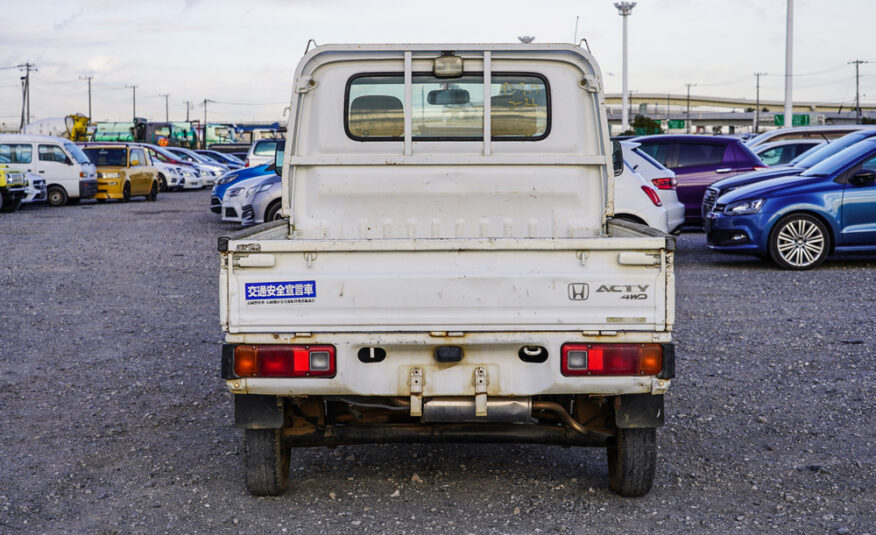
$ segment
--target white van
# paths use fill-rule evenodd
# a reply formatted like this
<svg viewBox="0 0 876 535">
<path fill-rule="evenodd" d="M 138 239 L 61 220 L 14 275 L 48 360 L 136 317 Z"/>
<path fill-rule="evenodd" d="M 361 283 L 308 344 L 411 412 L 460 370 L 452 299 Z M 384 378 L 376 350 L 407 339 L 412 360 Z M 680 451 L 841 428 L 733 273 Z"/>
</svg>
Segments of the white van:
<svg viewBox="0 0 876 535">
<path fill-rule="evenodd" d="M 58 137 L 17 134 L 0 134 L 0 162 L 27 173 L 36 174 L 46 181 L 48 203 L 53 206 L 78 203 L 80 199 L 93 197 L 97 191 L 96 167 L 73 141 Z"/>
</svg>

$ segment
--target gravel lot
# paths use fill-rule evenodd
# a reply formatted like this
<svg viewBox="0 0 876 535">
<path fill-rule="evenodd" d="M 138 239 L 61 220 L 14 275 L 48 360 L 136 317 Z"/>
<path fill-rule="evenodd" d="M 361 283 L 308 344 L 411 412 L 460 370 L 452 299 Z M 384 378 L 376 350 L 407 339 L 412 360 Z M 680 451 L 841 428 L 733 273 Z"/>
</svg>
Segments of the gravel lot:
<svg viewBox="0 0 876 535">
<path fill-rule="evenodd" d="M 520 445 L 381 445 L 293 451 L 293 488 L 280 498 L 252 498 L 245 489 L 240 456 L 241 432 L 233 428 L 231 400 L 220 377 L 216 237 L 234 230 L 208 211 L 209 191 L 160 194 L 157 203 L 139 202 L 32 209 L 0 216 L 4 228 L 0 264 L 0 416 L 0 533 L 549 533 L 723 533 L 728 531 L 790 533 L 876 533 L 876 480 L 874 422 L 876 256 L 833 259 L 814 272 L 783 272 L 754 259 L 711 254 L 701 233 L 687 233 L 678 238 L 678 375 L 667 397 L 667 425 L 658 432 L 658 476 L 651 494 L 639 499 L 622 499 L 608 491 L 603 450 Z"/>
</svg>

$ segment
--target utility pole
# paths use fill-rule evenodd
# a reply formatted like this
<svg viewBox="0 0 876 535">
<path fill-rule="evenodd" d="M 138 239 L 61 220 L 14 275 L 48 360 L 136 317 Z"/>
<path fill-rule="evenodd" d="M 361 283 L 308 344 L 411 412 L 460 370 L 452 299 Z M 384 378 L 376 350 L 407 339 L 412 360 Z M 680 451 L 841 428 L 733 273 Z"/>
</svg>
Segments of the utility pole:
<svg viewBox="0 0 876 535">
<path fill-rule="evenodd" d="M 793 0 L 787 0 L 786 40 L 785 89 L 784 114 L 784 127 L 791 127 L 793 124 L 792 83 L 793 71 L 793 63 L 792 59 L 793 53 Z"/>
<path fill-rule="evenodd" d="M 204 110 L 203 136 L 203 144 L 202 149 L 207 149 L 207 107 L 208 103 L 216 102 L 205 98 L 202 103 Z"/>
<path fill-rule="evenodd" d="M 133 93 L 133 117 L 136 122 L 136 91 L 137 85 L 127 85 L 126 83 L 125 87 L 127 88 L 131 88 Z"/>
<path fill-rule="evenodd" d="M 636 6 L 636 2 L 625 2 L 614 2 L 614 7 L 618 10 L 618 14 L 623 17 L 623 41 L 622 80 L 622 132 L 629 131 L 629 118 L 628 71 L 628 18 L 631 13 L 632 9 Z"/>
<path fill-rule="evenodd" d="M 186 105 L 186 122 L 190 122 L 190 117 L 189 113 L 193 106 L 192 107 L 192 102 L 189 100 L 185 100 L 187 101 L 183 101 Z"/>
<path fill-rule="evenodd" d="M 23 87 L 22 90 L 22 112 L 21 129 L 30 122 L 30 105 L 29 76 L 31 71 L 37 72 L 36 65 L 29 62 L 25 62 L 27 63 L 19 65 L 17 67 L 25 70 L 25 75 L 21 78 Z"/>
<path fill-rule="evenodd" d="M 94 75 L 88 75 L 86 76 L 79 76 L 79 80 L 86 80 L 88 84 L 88 113 L 89 121 L 92 121 L 92 106 L 91 87 L 91 83 Z"/>
<path fill-rule="evenodd" d="M 855 75 L 856 83 L 856 123 L 861 125 L 861 117 L 860 96 L 859 73 L 859 65 L 865 63 L 869 63 L 868 61 L 858 60 L 847 62 L 850 64 L 854 64 L 856 73 Z"/>
<path fill-rule="evenodd" d="M 168 94 L 159 94 L 160 97 L 164 97 L 165 99 L 166 116 L 165 121 L 169 123 L 169 108 L 168 99 L 170 95 Z"/>
<path fill-rule="evenodd" d="M 759 115 L 760 111 L 759 98 L 760 76 L 766 75 L 768 73 L 759 72 L 755 72 L 756 80 L 756 105 L 755 109 L 754 118 L 753 130 L 756 135 L 759 131 Z"/>
<path fill-rule="evenodd" d="M 687 91 L 686 117 L 685 126 L 686 124 L 686 133 L 691 134 L 690 113 L 690 88 L 698 86 L 696 84 L 686 83 Z"/>
</svg>

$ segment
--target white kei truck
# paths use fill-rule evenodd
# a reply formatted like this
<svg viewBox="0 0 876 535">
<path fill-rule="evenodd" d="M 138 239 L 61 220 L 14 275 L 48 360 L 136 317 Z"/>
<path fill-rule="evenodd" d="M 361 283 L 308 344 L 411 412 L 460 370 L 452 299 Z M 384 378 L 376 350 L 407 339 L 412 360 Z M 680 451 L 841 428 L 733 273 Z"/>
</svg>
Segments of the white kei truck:
<svg viewBox="0 0 876 535">
<path fill-rule="evenodd" d="M 373 443 L 534 443 L 607 448 L 609 487 L 622 496 L 642 496 L 652 488 L 656 458 L 655 429 L 664 423 L 663 397 L 674 375 L 674 237 L 634 223 L 613 220 L 613 178 L 623 168 L 618 146 L 610 142 L 600 69 L 587 48 L 566 44 L 323 45 L 306 52 L 294 74 L 287 140 L 275 163 L 283 181 L 282 219 L 220 238 L 220 317 L 225 336 L 222 352 L 222 376 L 234 397 L 235 426 L 244 429 L 243 458 L 248 489 L 255 495 L 278 495 L 288 487 L 292 447 Z"/>
</svg>

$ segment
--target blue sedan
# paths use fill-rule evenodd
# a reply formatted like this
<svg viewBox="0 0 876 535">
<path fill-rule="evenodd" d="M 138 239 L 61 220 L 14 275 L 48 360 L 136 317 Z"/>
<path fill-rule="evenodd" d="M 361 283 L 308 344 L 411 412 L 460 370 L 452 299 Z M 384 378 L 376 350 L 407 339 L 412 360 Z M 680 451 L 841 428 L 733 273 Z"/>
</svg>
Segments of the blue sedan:
<svg viewBox="0 0 876 535">
<path fill-rule="evenodd" d="M 751 254 L 771 259 L 782 268 L 800 270 L 813 268 L 821 263 L 831 253 L 876 251 L 876 138 L 868 138 L 830 157 L 796 176 L 775 178 L 741 187 L 719 197 L 712 211 L 707 214 L 705 225 L 709 246 L 718 252 Z"/>
</svg>

